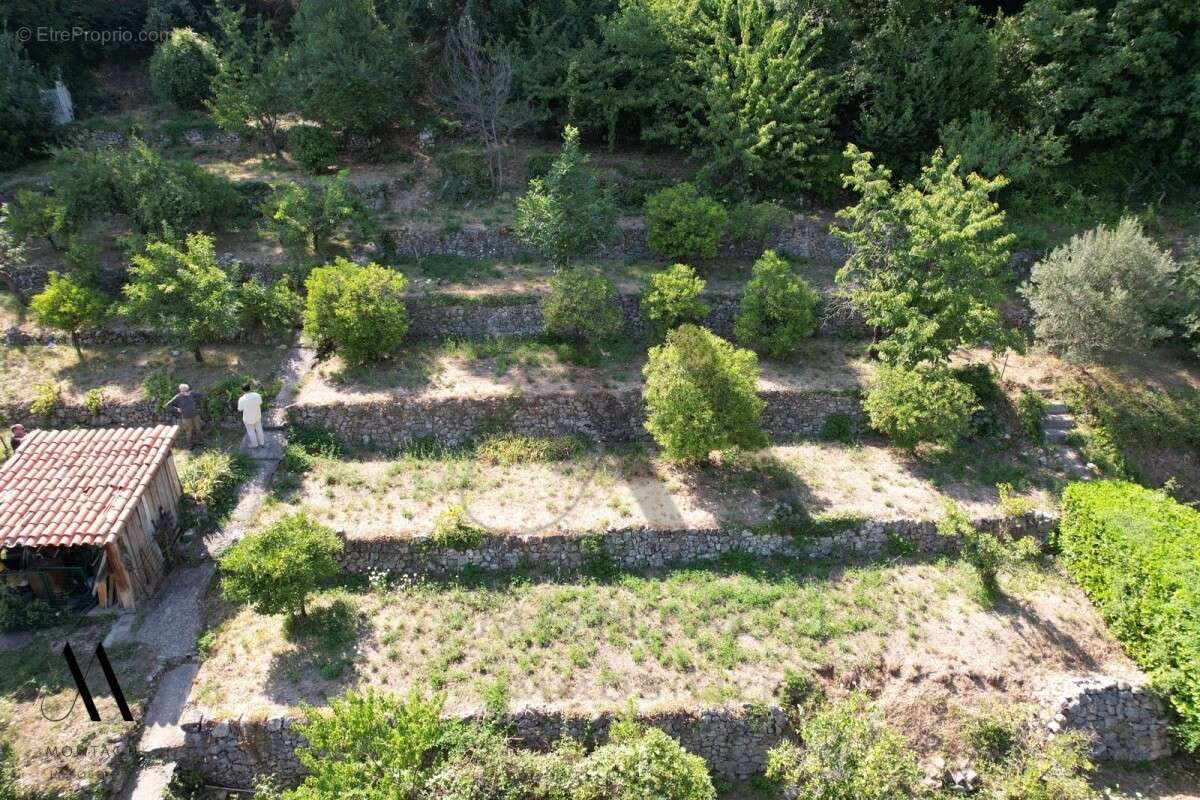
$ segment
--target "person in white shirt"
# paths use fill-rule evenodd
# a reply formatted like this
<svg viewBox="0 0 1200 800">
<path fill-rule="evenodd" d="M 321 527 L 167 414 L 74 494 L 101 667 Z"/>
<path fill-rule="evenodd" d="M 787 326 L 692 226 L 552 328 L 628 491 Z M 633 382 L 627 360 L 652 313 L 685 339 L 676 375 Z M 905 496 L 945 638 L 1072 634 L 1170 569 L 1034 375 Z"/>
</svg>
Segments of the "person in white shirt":
<svg viewBox="0 0 1200 800">
<path fill-rule="evenodd" d="M 252 385 L 248 382 L 241 386 L 243 393 L 238 401 L 237 408 L 242 414 L 243 421 L 247 432 L 248 445 L 252 448 L 262 448 L 265 444 L 265 437 L 261 422 L 262 396 L 256 392 L 252 391 Z"/>
</svg>

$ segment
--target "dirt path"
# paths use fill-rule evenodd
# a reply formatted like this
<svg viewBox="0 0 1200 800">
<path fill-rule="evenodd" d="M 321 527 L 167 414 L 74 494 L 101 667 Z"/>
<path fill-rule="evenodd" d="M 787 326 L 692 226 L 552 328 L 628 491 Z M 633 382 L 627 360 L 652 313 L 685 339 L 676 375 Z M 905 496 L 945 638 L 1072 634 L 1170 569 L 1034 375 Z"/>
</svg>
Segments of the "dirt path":
<svg viewBox="0 0 1200 800">
<path fill-rule="evenodd" d="M 183 732 L 178 723 L 200 667 L 195 648 L 200 631 L 203 602 L 215 572 L 215 557 L 244 536 L 252 518 L 264 501 L 283 453 L 287 407 L 294 399 L 301 380 L 315 362 L 315 352 L 299 344 L 298 338 L 288 353 L 280 370 L 281 388 L 264 421 L 267 441 L 265 448 L 244 451 L 256 462 L 255 475 L 242 487 L 240 499 L 228 522 L 201 543 L 202 560 L 198 565 L 174 569 L 138 627 L 123 627 L 121 639 L 127 636 L 154 649 L 164 673 L 146 713 L 137 752 L 142 763 L 117 795 L 122 800 L 163 800 L 176 764 L 155 759 L 155 755 L 182 743 Z"/>
</svg>

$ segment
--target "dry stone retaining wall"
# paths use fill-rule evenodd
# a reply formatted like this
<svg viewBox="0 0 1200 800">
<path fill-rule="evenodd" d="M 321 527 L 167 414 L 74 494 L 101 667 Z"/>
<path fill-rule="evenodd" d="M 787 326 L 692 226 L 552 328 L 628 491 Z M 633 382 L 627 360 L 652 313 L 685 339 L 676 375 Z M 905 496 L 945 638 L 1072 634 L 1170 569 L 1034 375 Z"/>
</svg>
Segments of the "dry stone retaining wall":
<svg viewBox="0 0 1200 800">
<path fill-rule="evenodd" d="M 923 520 L 897 520 L 893 521 L 863 521 L 837 533 L 808 538 L 785 534 L 758 533 L 747 530 L 698 530 L 616 529 L 594 534 L 560 533 L 540 535 L 486 535 L 478 547 L 463 551 L 431 547 L 424 538 L 346 538 L 342 559 L 344 569 L 356 573 L 385 571 L 399 574 L 437 577 L 454 574 L 468 567 L 499 572 L 524 567 L 569 572 L 583 569 L 602 552 L 614 566 L 624 569 L 658 568 L 669 564 L 711 561 L 736 551 L 756 556 L 820 559 L 835 558 L 874 558 L 896 550 L 934 556 L 956 551 L 957 540 L 939 533 L 935 522 Z M 1056 524 L 1056 519 L 1035 513 L 1019 519 L 976 519 L 975 525 L 993 531 L 1003 528 L 1017 538 L 1031 536 L 1043 541 Z"/>
<path fill-rule="evenodd" d="M 642 424 L 645 416 L 640 390 L 633 389 L 620 391 L 571 392 L 483 397 L 415 398 L 398 401 L 369 402 L 299 403 L 288 408 L 290 423 L 329 429 L 345 445 L 384 448 L 398 447 L 416 440 L 429 440 L 452 446 L 467 444 L 482 431 L 499 430 L 530 436 L 582 436 L 601 441 L 627 441 L 643 439 L 647 436 Z M 861 404 L 855 393 L 772 391 L 760 393 L 766 402 L 762 423 L 767 433 L 777 438 L 818 435 L 827 416 L 844 413 L 860 424 L 862 420 Z"/>
<path fill-rule="evenodd" d="M 258 721 L 201 721 L 184 723 L 185 743 L 170 755 L 183 766 L 198 771 L 207 782 L 227 787 L 250 788 L 256 775 L 273 775 L 282 783 L 293 786 L 301 780 L 305 771 L 293 751 L 305 742 L 288 717 Z M 764 771 L 768 751 L 786 735 L 786 717 L 779 707 L 745 707 L 695 711 L 677 710 L 644 714 L 640 721 L 667 732 L 689 751 L 705 759 L 713 773 L 731 781 L 748 778 Z M 590 745 L 603 744 L 616 715 L 607 712 L 594 716 L 571 715 L 536 709 L 522 709 L 509 716 L 511 734 L 515 746 L 547 752 L 564 735 Z"/>
<path fill-rule="evenodd" d="M 73 403 L 61 403 L 53 409 L 49 416 L 35 415 L 30 412 L 28 403 L 22 404 L 11 403 L 0 405 L 0 420 L 6 426 L 21 422 L 27 429 L 47 428 L 58 429 L 82 427 L 87 428 L 114 427 L 143 427 L 164 424 L 178 424 L 180 418 L 172 411 L 159 409 L 156 402 L 149 400 L 136 400 L 119 402 L 105 401 L 99 413 L 95 415 L 83 406 Z M 204 421 L 206 425 L 216 424 L 222 427 L 240 426 L 240 414 L 232 408 L 215 421 L 205 416 Z"/>
<path fill-rule="evenodd" d="M 1145 685 L 1103 675 L 1064 676 L 1051 682 L 1042 691 L 1044 722 L 1050 732 L 1081 731 L 1092 739 L 1092 756 L 1098 760 L 1131 761 L 1149 761 L 1171 755 L 1173 748 L 1164 704 Z"/>
</svg>

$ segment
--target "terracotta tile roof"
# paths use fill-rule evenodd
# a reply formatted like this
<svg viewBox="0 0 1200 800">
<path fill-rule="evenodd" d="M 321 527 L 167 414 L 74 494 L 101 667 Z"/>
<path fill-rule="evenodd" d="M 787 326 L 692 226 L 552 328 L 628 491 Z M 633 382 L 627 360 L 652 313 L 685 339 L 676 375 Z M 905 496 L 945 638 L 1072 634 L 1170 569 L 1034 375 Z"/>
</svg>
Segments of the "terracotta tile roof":
<svg viewBox="0 0 1200 800">
<path fill-rule="evenodd" d="M 17 453 L 0 467 L 0 547 L 102 545 L 111 541 L 124 524 L 146 486 L 168 455 L 179 429 L 174 425 L 149 428 L 37 430 L 28 433 Z"/>
</svg>

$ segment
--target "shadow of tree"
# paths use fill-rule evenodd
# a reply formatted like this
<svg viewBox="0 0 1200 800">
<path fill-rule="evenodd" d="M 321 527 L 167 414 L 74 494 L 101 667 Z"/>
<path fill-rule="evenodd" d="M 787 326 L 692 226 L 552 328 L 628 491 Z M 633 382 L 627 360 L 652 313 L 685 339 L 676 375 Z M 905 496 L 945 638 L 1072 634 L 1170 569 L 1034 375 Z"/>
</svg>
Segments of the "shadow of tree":
<svg viewBox="0 0 1200 800">
<path fill-rule="evenodd" d="M 283 624 L 284 639 L 296 648 L 278 654 L 273 657 L 265 690 L 268 697 L 282 703 L 290 703 L 312 692 L 300 688 L 301 683 L 317 683 L 319 693 L 328 696 L 353 683 L 357 675 L 358 661 L 357 651 L 360 640 L 369 634 L 370 626 L 364 615 L 348 598 L 335 594 L 309 610 L 306 616 L 291 616 Z"/>
</svg>

